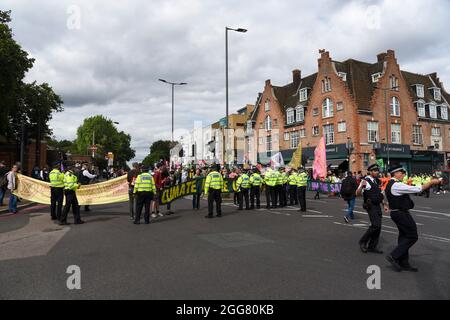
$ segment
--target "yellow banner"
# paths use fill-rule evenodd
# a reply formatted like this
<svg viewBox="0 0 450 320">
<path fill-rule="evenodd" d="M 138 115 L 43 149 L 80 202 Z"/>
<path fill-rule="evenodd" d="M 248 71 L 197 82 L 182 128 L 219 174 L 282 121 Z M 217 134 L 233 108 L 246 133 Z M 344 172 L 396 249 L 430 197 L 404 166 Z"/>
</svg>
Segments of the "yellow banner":
<svg viewBox="0 0 450 320">
<path fill-rule="evenodd" d="M 297 169 L 302 165 L 302 146 L 301 142 L 300 142 L 297 149 L 294 153 L 290 162 L 288 165 L 288 167 L 292 168 Z"/>
<path fill-rule="evenodd" d="M 78 201 L 80 205 L 97 205 L 115 203 L 128 201 L 128 184 L 126 175 L 103 182 L 89 185 L 83 185 L 76 192 Z M 17 188 L 14 192 L 15 195 L 21 198 L 34 202 L 44 204 L 50 204 L 50 185 L 49 183 L 38 180 L 19 174 L 18 173 L 17 182 Z"/>
</svg>

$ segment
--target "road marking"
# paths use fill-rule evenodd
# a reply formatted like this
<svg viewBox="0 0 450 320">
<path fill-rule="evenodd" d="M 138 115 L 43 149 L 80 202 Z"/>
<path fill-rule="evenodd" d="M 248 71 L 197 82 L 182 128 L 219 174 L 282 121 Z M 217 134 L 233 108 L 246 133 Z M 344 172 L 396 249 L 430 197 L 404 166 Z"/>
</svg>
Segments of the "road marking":
<svg viewBox="0 0 450 320">
<path fill-rule="evenodd" d="M 308 209 L 306 210 L 309 212 L 310 212 L 322 214 L 322 212 L 314 210 Z"/>
<path fill-rule="evenodd" d="M 431 211 L 432 207 L 431 207 L 417 206 L 415 207 L 425 209 L 430 209 Z"/>
<path fill-rule="evenodd" d="M 450 239 L 442 237 L 432 235 L 426 234 L 422 234 L 422 235 L 435 238 L 443 240 L 448 241 L 450 242 Z"/>
<path fill-rule="evenodd" d="M 325 203 L 329 203 L 327 201 L 321 200 L 316 200 L 308 198 L 306 198 L 306 200 L 318 202 Z"/>
<path fill-rule="evenodd" d="M 367 215 L 369 214 L 366 212 L 358 211 L 354 210 L 353 212 L 362 214 Z M 383 217 L 391 219 L 391 217 L 387 215 L 383 215 Z M 342 209 L 342 211 L 347 212 L 347 209 Z"/>
<path fill-rule="evenodd" d="M 416 214 L 416 216 L 428 218 L 432 219 L 441 220 L 446 220 L 446 219 L 438 217 L 433 217 L 424 215 Z"/>
<path fill-rule="evenodd" d="M 440 215 L 448 217 L 450 217 L 450 214 L 446 213 L 438 212 L 431 211 L 419 210 L 411 209 L 410 211 L 425 213 L 428 213 Z"/>
<path fill-rule="evenodd" d="M 306 217 L 317 218 L 321 218 L 332 217 L 334 216 L 324 215 L 302 215 L 302 217 Z"/>
</svg>

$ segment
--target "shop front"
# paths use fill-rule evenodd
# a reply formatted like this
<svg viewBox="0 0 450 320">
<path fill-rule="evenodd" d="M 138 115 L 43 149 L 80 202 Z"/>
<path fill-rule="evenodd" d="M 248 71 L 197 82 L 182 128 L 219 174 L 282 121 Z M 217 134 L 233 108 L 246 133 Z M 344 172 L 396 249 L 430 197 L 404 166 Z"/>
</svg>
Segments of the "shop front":
<svg viewBox="0 0 450 320">
<path fill-rule="evenodd" d="M 335 145 L 330 145 L 326 146 L 326 153 L 327 165 L 329 169 L 336 170 L 340 172 L 344 172 L 348 170 L 348 153 L 347 149 L 346 144 L 337 144 Z M 315 147 L 307 147 L 302 149 L 302 161 L 305 165 L 305 169 L 311 169 L 313 165 Z"/>
<path fill-rule="evenodd" d="M 401 144 L 380 144 L 376 150 L 376 156 L 377 160 L 382 159 L 385 166 L 402 165 L 409 173 L 411 170 L 411 166 L 410 168 L 412 156 L 410 150 L 410 146 Z"/>
</svg>

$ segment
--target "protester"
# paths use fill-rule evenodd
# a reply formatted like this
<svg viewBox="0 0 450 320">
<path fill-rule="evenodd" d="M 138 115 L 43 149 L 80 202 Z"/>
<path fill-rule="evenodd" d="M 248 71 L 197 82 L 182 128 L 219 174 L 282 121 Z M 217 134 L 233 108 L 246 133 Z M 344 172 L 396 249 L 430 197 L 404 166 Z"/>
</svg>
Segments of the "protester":
<svg viewBox="0 0 450 320">
<path fill-rule="evenodd" d="M 127 175 L 128 188 L 129 200 L 129 210 L 131 218 L 132 219 L 134 219 L 135 213 L 135 200 L 136 202 L 134 191 L 134 187 L 136 179 L 140 172 L 139 169 L 139 165 L 136 161 L 132 164 L 132 168 Z"/>
<path fill-rule="evenodd" d="M 6 192 L 8 183 L 6 175 L 9 171 L 4 161 L 0 161 L 0 206 L 4 206 L 3 200 Z"/>
<path fill-rule="evenodd" d="M 193 209 L 197 209 L 198 211 L 200 208 L 200 199 L 202 192 L 202 187 L 204 175 L 202 173 L 200 169 L 197 169 L 194 176 L 194 179 L 196 179 L 196 193 L 193 194 Z"/>
<path fill-rule="evenodd" d="M 344 217 L 345 223 L 349 223 L 349 219 L 354 220 L 354 216 L 353 212 L 356 200 L 356 190 L 358 189 L 358 185 L 357 182 L 350 171 L 347 174 L 346 178 L 342 181 L 341 190 L 340 192 L 342 197 L 347 203 L 348 207 L 347 209 L 347 213 Z"/>
<path fill-rule="evenodd" d="M 7 188 L 10 192 L 9 205 L 9 212 L 15 214 L 17 213 L 17 198 L 13 193 L 15 189 L 16 191 L 17 185 L 17 172 L 18 168 L 15 164 L 11 169 L 7 175 L 7 179 L 8 185 L 7 183 Z"/>
</svg>

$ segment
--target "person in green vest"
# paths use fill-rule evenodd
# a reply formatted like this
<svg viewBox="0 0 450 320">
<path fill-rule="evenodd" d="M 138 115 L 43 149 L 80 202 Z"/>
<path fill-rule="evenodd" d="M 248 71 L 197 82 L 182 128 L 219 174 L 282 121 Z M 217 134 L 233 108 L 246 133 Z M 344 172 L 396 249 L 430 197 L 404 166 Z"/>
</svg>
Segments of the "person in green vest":
<svg viewBox="0 0 450 320">
<path fill-rule="evenodd" d="M 422 181 L 422 185 L 428 184 L 431 180 L 431 177 L 428 175 L 424 175 Z M 430 189 L 432 188 L 429 188 L 424 191 L 424 196 L 427 198 L 431 197 L 430 196 Z"/>
<path fill-rule="evenodd" d="M 53 170 L 50 172 L 49 177 L 51 189 L 51 220 L 55 221 L 55 222 L 59 223 L 61 219 L 63 203 L 64 195 L 64 174 L 59 170 L 60 162 L 58 162 L 53 164 Z"/>
<path fill-rule="evenodd" d="M 282 176 L 282 188 L 281 193 L 282 201 L 279 202 L 282 202 L 283 207 L 286 207 L 288 204 L 287 199 L 288 201 L 288 184 L 289 174 L 287 170 L 287 168 L 283 168 L 281 172 Z"/>
<path fill-rule="evenodd" d="M 306 192 L 308 180 L 308 175 L 303 167 L 299 167 L 299 172 L 297 176 L 297 183 L 298 197 L 300 204 L 300 211 L 305 212 L 306 210 Z"/>
<path fill-rule="evenodd" d="M 283 195 L 283 176 L 284 168 L 280 167 L 276 173 L 276 203 L 275 201 L 276 205 L 278 202 L 280 208 L 284 206 Z"/>
<path fill-rule="evenodd" d="M 141 167 L 141 174 L 138 175 L 136 179 L 133 192 L 136 194 L 136 210 L 134 224 L 140 224 L 141 216 L 143 207 L 145 207 L 144 218 L 145 224 L 150 224 L 150 206 L 156 192 L 155 182 L 152 176 L 149 172 L 149 168 L 146 166 Z"/>
<path fill-rule="evenodd" d="M 254 168 L 256 169 L 251 170 L 250 173 L 251 174 L 250 179 L 251 192 L 250 190 L 251 205 L 250 208 L 255 210 L 255 197 L 256 199 L 256 208 L 260 210 L 260 189 L 263 181 L 261 176 L 259 173 L 258 169 Z"/>
<path fill-rule="evenodd" d="M 297 171 L 294 167 L 290 172 L 288 177 L 289 193 L 289 202 L 291 206 L 296 205 L 298 205 L 298 200 L 297 181 L 297 175 L 298 177 Z"/>
<path fill-rule="evenodd" d="M 212 165 L 210 173 L 207 176 L 205 182 L 205 192 L 208 196 L 208 215 L 204 218 L 213 218 L 213 210 L 214 202 L 216 203 L 216 207 L 217 217 L 222 217 L 221 203 L 222 199 L 221 198 L 221 193 L 223 189 L 224 183 L 223 176 L 219 173 L 220 167 L 219 165 Z"/>
<path fill-rule="evenodd" d="M 239 193 L 239 206 L 238 210 L 243 210 L 243 200 L 245 200 L 245 202 L 246 210 L 250 210 L 249 201 L 249 190 L 251 186 L 250 183 L 250 178 L 248 174 L 247 175 L 247 170 L 243 170 L 243 174 L 240 175 L 236 182 Z"/>
<path fill-rule="evenodd" d="M 79 189 L 80 185 L 78 182 L 78 179 L 71 168 L 64 174 L 64 192 L 66 201 L 59 225 L 68 225 L 67 219 L 68 213 L 72 206 L 72 210 L 74 217 L 74 224 L 82 224 L 85 222 L 81 220 L 80 213 L 80 208 L 76 194 L 77 189 Z"/>
</svg>

